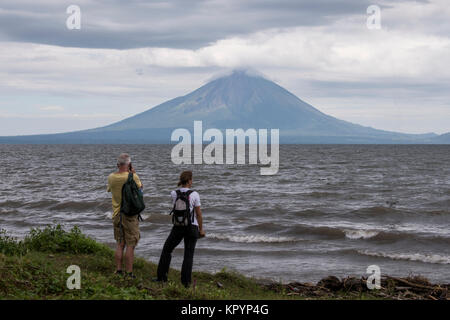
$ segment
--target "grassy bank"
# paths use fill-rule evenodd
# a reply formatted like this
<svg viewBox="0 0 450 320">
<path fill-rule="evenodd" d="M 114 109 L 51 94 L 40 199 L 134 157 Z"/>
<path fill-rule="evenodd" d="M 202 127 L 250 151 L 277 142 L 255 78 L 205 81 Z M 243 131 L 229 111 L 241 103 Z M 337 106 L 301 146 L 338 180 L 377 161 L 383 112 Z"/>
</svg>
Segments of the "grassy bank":
<svg viewBox="0 0 450 320">
<path fill-rule="evenodd" d="M 121 276 L 114 275 L 113 251 L 109 248 L 84 235 L 76 227 L 69 231 L 65 231 L 61 226 L 51 226 L 41 230 L 35 229 L 22 241 L 18 241 L 10 237 L 3 231 L 0 235 L 0 298 L 5 299 L 276 299 L 285 298 L 280 294 L 264 288 L 256 282 L 241 275 L 223 271 L 215 274 L 211 274 L 200 272 L 194 272 L 193 277 L 196 281 L 195 288 L 186 289 L 179 283 L 180 273 L 176 270 L 171 270 L 169 276 L 169 282 L 164 285 L 152 282 L 151 278 L 156 275 L 156 265 L 141 258 L 136 259 L 134 269 L 137 279 L 131 279 Z M 78 265 L 81 270 L 81 290 L 68 290 L 66 284 L 67 278 L 71 275 L 65 272 L 70 265 Z"/>
<path fill-rule="evenodd" d="M 0 232 L 0 299 L 7 299 L 303 299 L 307 298 L 322 299 L 378 299 L 383 297 L 368 291 L 330 290 L 320 290 L 311 286 L 302 292 L 297 288 L 275 283 L 263 284 L 259 281 L 242 275 L 224 270 L 215 274 L 194 271 L 195 286 L 187 289 L 180 284 L 180 272 L 172 269 L 169 274 L 169 282 L 163 285 L 150 281 L 156 275 L 156 265 L 141 258 L 136 258 L 134 270 L 137 278 L 132 280 L 122 276 L 114 275 L 113 250 L 82 234 L 77 227 L 67 232 L 59 225 L 38 229 L 33 229 L 24 240 L 19 241 L 8 236 L 4 231 Z M 70 275 L 66 271 L 69 265 L 78 265 L 81 270 L 81 289 L 69 290 L 65 284 Z"/>
</svg>

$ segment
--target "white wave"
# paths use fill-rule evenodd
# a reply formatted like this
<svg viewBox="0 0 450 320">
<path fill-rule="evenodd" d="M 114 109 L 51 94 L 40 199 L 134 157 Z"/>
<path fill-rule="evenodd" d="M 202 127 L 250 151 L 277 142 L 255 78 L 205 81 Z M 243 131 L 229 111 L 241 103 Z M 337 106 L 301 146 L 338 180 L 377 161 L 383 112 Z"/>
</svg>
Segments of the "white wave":
<svg viewBox="0 0 450 320">
<path fill-rule="evenodd" d="M 379 234 L 379 232 L 378 231 L 368 230 L 343 230 L 345 234 L 346 237 L 350 239 L 368 239 L 373 237 Z"/>
<path fill-rule="evenodd" d="M 104 216 L 108 219 L 112 219 L 112 216 L 113 212 L 111 211 L 106 211 L 108 212 L 104 212 Z M 141 214 L 142 219 L 145 220 L 151 217 L 153 215 L 150 213 L 144 213 L 146 214 Z"/>
<path fill-rule="evenodd" d="M 357 251 L 362 254 L 371 256 L 389 258 L 395 260 L 401 260 L 418 261 L 427 263 L 440 264 L 450 264 L 450 256 L 445 256 L 434 254 L 423 254 L 417 253 L 411 254 L 393 253 L 371 252 L 366 250 L 364 251 Z"/>
<path fill-rule="evenodd" d="M 233 242 L 244 243 L 273 243 L 290 242 L 295 241 L 295 239 L 291 237 L 274 237 L 259 235 L 246 235 L 241 236 L 235 235 L 213 234 L 210 234 L 206 236 L 209 238 L 220 240 L 225 240 Z"/>
<path fill-rule="evenodd" d="M 145 220 L 149 219 L 152 215 L 151 213 L 142 213 L 141 216 L 143 220 Z"/>
</svg>

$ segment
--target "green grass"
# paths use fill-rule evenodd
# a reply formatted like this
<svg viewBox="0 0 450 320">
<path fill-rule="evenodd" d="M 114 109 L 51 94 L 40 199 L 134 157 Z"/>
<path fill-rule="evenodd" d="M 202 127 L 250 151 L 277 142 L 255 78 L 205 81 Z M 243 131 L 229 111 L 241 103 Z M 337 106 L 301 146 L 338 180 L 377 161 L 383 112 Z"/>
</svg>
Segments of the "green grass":
<svg viewBox="0 0 450 320">
<path fill-rule="evenodd" d="M 156 265 L 141 258 L 135 260 L 134 271 L 137 279 L 129 279 L 125 277 L 114 275 L 114 254 L 112 249 L 82 234 L 77 227 L 65 232 L 61 225 L 47 227 L 43 229 L 32 229 L 29 234 L 24 240 L 20 241 L 10 237 L 4 231 L 0 231 L 0 299 L 257 299 L 299 299 L 301 296 L 288 296 L 284 290 L 270 290 L 263 286 L 255 279 L 249 278 L 240 274 L 223 270 L 215 274 L 200 272 L 193 272 L 196 286 L 186 289 L 180 283 L 180 271 L 171 269 L 169 273 L 169 281 L 165 284 L 155 283 L 150 280 L 156 275 Z M 70 265 L 78 265 L 81 270 L 81 289 L 69 290 L 65 284 L 70 274 L 65 272 Z M 366 296 L 348 297 L 361 299 L 370 298 Z M 338 298 L 347 298 L 344 294 Z M 318 299 L 329 298 L 325 296 Z"/>
</svg>

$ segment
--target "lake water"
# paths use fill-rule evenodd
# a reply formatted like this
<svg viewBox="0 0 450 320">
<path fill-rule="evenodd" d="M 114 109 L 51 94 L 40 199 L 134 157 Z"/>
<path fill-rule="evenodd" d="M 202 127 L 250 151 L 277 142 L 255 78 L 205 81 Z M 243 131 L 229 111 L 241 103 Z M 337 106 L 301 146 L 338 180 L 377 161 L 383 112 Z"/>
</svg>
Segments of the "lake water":
<svg viewBox="0 0 450 320">
<path fill-rule="evenodd" d="M 379 265 L 381 273 L 394 276 L 423 275 L 433 281 L 450 282 L 450 145 L 280 145 L 280 170 L 275 176 L 261 176 L 259 165 L 174 165 L 170 159 L 171 145 L 0 145 L 2 157 L 0 189 L 0 227 L 13 236 L 22 237 L 33 227 L 42 227 L 48 224 L 60 223 L 68 227 L 78 225 L 82 231 L 103 243 L 114 245 L 111 217 L 112 212 L 110 195 L 106 191 L 106 181 L 108 174 L 114 171 L 116 158 L 121 152 L 128 152 L 145 188 L 146 209 L 141 227 L 141 238 L 136 254 L 157 263 L 164 242 L 171 228 L 169 212 L 171 208 L 170 191 L 175 188 L 181 170 L 190 169 L 194 172 L 194 189 L 200 193 L 207 237 L 199 240 L 194 261 L 194 269 L 215 272 L 225 267 L 251 276 L 286 281 L 316 281 L 329 275 L 365 275 L 368 265 Z M 175 250 L 171 266 L 180 269 L 183 245 Z"/>
</svg>

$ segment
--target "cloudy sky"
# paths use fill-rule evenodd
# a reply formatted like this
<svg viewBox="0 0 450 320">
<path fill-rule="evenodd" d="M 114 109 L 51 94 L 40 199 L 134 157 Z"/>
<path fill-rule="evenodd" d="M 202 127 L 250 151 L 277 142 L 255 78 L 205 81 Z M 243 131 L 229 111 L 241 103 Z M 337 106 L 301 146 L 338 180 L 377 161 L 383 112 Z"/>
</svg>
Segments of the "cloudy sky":
<svg viewBox="0 0 450 320">
<path fill-rule="evenodd" d="M 177 0 L 173 1 L 113 0 L 1 0 L 0 8 L 0 135 L 11 135 L 61 132 L 102 126 L 146 110 L 169 99 L 189 93 L 214 77 L 235 68 L 255 69 L 323 112 L 345 120 L 381 129 L 413 133 L 437 132 L 442 133 L 450 131 L 450 7 L 447 0 L 412 1 L 320 0 Z M 81 8 L 81 29 L 69 29 L 65 24 L 70 15 L 66 11 L 71 4 Z M 380 7 L 381 29 L 369 29 L 367 8 L 372 4 Z"/>
</svg>

